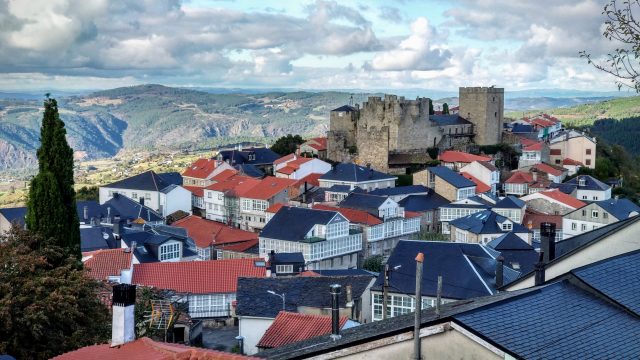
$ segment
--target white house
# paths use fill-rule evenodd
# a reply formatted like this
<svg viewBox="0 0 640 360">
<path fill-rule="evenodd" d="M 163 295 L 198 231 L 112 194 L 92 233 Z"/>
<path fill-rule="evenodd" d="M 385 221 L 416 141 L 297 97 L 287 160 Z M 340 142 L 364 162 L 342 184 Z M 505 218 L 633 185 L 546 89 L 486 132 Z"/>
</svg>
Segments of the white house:
<svg viewBox="0 0 640 360">
<path fill-rule="evenodd" d="M 561 184 L 556 184 L 553 186 L 558 188 L 563 192 L 572 196 L 579 200 L 586 201 L 599 201 L 611 199 L 611 187 L 597 179 L 589 175 L 580 175 Z"/>
<path fill-rule="evenodd" d="M 362 249 L 362 236 L 361 232 L 350 228 L 350 222 L 338 212 L 285 206 L 280 209 L 270 220 L 262 230 L 259 239 L 260 257 L 266 257 L 273 249 L 276 253 L 285 252 L 301 252 L 304 257 L 308 270 L 339 269 L 354 268 L 358 266 L 358 254 Z"/>
<path fill-rule="evenodd" d="M 564 215 L 562 220 L 564 229 L 563 238 L 567 239 L 580 234 L 632 217 L 637 216 L 640 212 L 640 207 L 628 199 L 609 199 L 591 203 L 581 208 Z"/>
<path fill-rule="evenodd" d="M 500 172 L 496 166 L 489 162 L 474 161 L 460 168 L 460 172 L 464 172 L 469 174 L 481 181 L 481 182 L 490 186 L 492 195 L 496 193 L 498 184 L 500 181 Z"/>
<path fill-rule="evenodd" d="M 172 290 L 184 301 L 188 301 L 188 313 L 193 318 L 227 318 L 231 316 L 232 304 L 236 297 L 237 281 L 239 277 L 266 277 L 266 269 L 264 261 L 260 259 L 230 259 L 228 260 L 216 260 L 166 263 L 155 263 L 137 264 L 133 266 L 133 272 L 132 283 L 138 285 L 152 287 L 157 289 Z"/>
<path fill-rule="evenodd" d="M 324 174 L 331 170 L 331 165 L 328 163 L 317 158 L 306 158 L 295 154 L 291 154 L 279 159 L 274 162 L 275 177 L 299 180 L 311 174 Z"/>
<path fill-rule="evenodd" d="M 99 201 L 101 205 L 112 198 L 114 194 L 121 194 L 136 201 L 160 213 L 164 217 L 177 211 L 180 210 L 191 214 L 192 206 L 192 194 L 171 177 L 151 171 L 148 171 L 141 174 L 99 187 Z"/>
</svg>

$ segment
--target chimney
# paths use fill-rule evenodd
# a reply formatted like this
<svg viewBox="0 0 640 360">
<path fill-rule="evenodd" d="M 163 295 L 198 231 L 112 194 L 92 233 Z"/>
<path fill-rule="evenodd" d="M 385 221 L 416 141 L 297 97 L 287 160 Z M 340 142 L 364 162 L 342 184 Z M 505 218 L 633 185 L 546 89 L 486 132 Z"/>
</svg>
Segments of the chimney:
<svg viewBox="0 0 640 360">
<path fill-rule="evenodd" d="M 85 205 L 83 208 L 83 219 L 85 223 L 86 223 L 89 218 L 88 213 L 88 206 Z"/>
<path fill-rule="evenodd" d="M 531 172 L 532 174 L 533 181 L 536 182 L 538 177 L 537 170 L 536 172 L 535 170 Z"/>
<path fill-rule="evenodd" d="M 540 224 L 541 246 L 541 250 L 544 252 L 545 256 L 543 260 L 545 264 L 549 263 L 550 261 L 554 260 L 555 256 L 555 236 L 556 232 L 555 230 L 556 224 L 548 222 L 544 222 Z"/>
<path fill-rule="evenodd" d="M 109 205 L 107 208 L 107 222 L 110 223 L 111 223 L 111 209 Z"/>
<path fill-rule="evenodd" d="M 539 260 L 535 265 L 535 286 L 539 286 L 545 283 L 545 264 L 543 259 L 544 257 L 544 251 L 541 251 L 539 255 Z"/>
<path fill-rule="evenodd" d="M 135 241 L 131 241 L 131 251 L 134 251 L 135 250 L 137 246 L 137 242 Z"/>
<path fill-rule="evenodd" d="M 112 336 L 111 347 L 122 345 L 135 340 L 135 321 L 134 312 L 136 296 L 136 286 L 128 284 L 118 284 L 113 287 L 112 311 L 113 315 L 112 326 Z"/>
<path fill-rule="evenodd" d="M 272 249 L 269 254 L 269 262 L 271 266 L 271 270 L 272 274 L 276 274 L 276 264 L 274 263 L 275 255 L 275 251 Z"/>
<path fill-rule="evenodd" d="M 341 338 L 340 332 L 340 328 L 339 321 L 340 323 L 339 308 L 339 295 L 341 291 L 341 285 L 337 284 L 332 284 L 334 285 L 330 285 L 330 291 L 332 298 L 332 330 L 331 339 L 335 341 Z"/>
<path fill-rule="evenodd" d="M 496 289 L 497 289 L 501 288 L 504 284 L 504 273 L 503 275 L 504 269 L 503 270 L 504 262 L 504 257 L 500 255 L 500 256 L 497 257 L 496 262 L 495 279 L 495 283 Z"/>
</svg>

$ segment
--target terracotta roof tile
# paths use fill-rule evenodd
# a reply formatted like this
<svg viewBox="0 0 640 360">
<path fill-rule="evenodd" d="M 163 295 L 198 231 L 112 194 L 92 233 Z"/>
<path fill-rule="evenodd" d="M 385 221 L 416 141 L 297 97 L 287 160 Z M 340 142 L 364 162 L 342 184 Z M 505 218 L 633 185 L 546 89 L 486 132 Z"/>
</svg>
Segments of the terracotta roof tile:
<svg viewBox="0 0 640 360">
<path fill-rule="evenodd" d="M 302 272 L 298 275 L 304 277 L 318 277 L 323 275 L 318 274 L 318 273 L 311 270 L 307 270 L 307 271 Z"/>
<path fill-rule="evenodd" d="M 186 346 L 178 344 L 173 344 L 157 342 L 145 337 L 123 345 L 111 348 L 110 344 L 95 345 L 84 347 L 77 350 L 62 354 L 53 358 L 56 360 L 118 360 L 122 359 L 133 360 L 171 360 L 175 359 L 188 360 L 220 360 L 225 359 L 229 360 L 256 359 L 256 358 L 241 355 L 206 349 Z"/>
<path fill-rule="evenodd" d="M 289 175 L 295 172 L 300 167 L 288 165 L 277 170 L 278 173 L 283 173 L 281 174 Z"/>
<path fill-rule="evenodd" d="M 522 171 L 516 171 L 504 182 L 507 183 L 513 183 L 517 184 L 532 183 L 533 181 L 533 177 L 530 173 Z"/>
<path fill-rule="evenodd" d="M 218 160 L 202 158 L 197 160 L 186 168 L 182 175 L 188 177 L 206 179 L 210 177 L 219 164 Z"/>
<path fill-rule="evenodd" d="M 236 194 L 240 197 L 254 199 L 267 200 L 288 188 L 297 182 L 294 180 L 268 176 L 258 182 L 260 183 L 245 190 L 238 190 Z"/>
<path fill-rule="evenodd" d="M 188 236 L 192 238 L 198 247 L 203 248 L 214 245 L 244 242 L 258 240 L 258 234 L 231 227 L 223 223 L 218 222 L 191 215 L 173 223 L 172 226 L 180 227 L 186 229 Z"/>
<path fill-rule="evenodd" d="M 485 156 L 481 156 L 453 150 L 449 150 L 444 152 L 439 156 L 439 160 L 443 162 L 451 162 L 470 163 L 474 161 L 491 161 L 491 157 Z"/>
<path fill-rule="evenodd" d="M 320 204 L 314 204 L 313 209 L 333 211 L 336 211 L 340 213 L 352 223 L 365 224 L 371 226 L 381 224 L 383 223 L 383 221 L 366 211 L 362 210 L 343 208 L 334 207 L 326 205 Z"/>
<path fill-rule="evenodd" d="M 265 212 L 271 213 L 275 214 L 276 213 L 285 205 L 281 203 L 275 203 L 266 209 Z"/>
<path fill-rule="evenodd" d="M 216 245 L 215 248 L 221 250 L 225 250 L 237 252 L 245 252 L 250 249 L 255 247 L 259 245 L 259 240 L 257 239 L 253 239 L 251 240 L 238 243 L 235 243 Z M 257 255 L 256 253 L 256 257 L 258 257 Z"/>
<path fill-rule="evenodd" d="M 562 215 L 551 215 L 539 213 L 531 210 L 526 210 L 524 218 L 522 224 L 526 227 L 530 229 L 540 229 L 540 224 L 544 222 L 550 222 L 556 224 L 556 230 L 562 229 Z"/>
<path fill-rule="evenodd" d="M 460 175 L 470 180 L 476 184 L 476 193 L 483 193 L 491 190 L 491 187 L 472 175 L 466 172 L 460 172 Z"/>
<path fill-rule="evenodd" d="M 318 187 L 320 186 L 319 182 L 319 178 L 324 174 L 314 173 L 313 173 L 306 176 L 301 179 L 299 179 L 295 185 L 298 186 L 302 185 L 306 182 L 310 185 L 317 187 Z"/>
<path fill-rule="evenodd" d="M 297 155 L 293 153 L 286 155 L 274 161 L 274 166 L 295 159 Z"/>
<path fill-rule="evenodd" d="M 264 277 L 266 273 L 265 267 L 255 267 L 255 259 L 230 259 L 228 260 L 194 261 L 188 262 L 170 262 L 135 264 L 134 266 L 132 283 L 134 284 L 172 290 L 182 293 L 202 294 L 223 293 L 235 293 L 237 288 L 237 278 L 242 277 Z"/>
<path fill-rule="evenodd" d="M 525 146 L 529 146 L 538 143 L 537 141 L 523 137 L 519 137 L 520 142 L 523 147 Z"/>
<path fill-rule="evenodd" d="M 216 191 L 224 192 L 238 188 L 243 188 L 256 185 L 261 181 L 247 176 L 239 175 L 235 175 L 224 180 L 208 186 L 207 185 L 206 189 Z"/>
<path fill-rule="evenodd" d="M 529 145 L 525 145 L 523 148 L 523 151 L 541 151 L 543 147 L 543 143 L 541 142 L 537 142 Z"/>
<path fill-rule="evenodd" d="M 99 280 L 107 280 L 109 276 L 120 276 L 122 269 L 130 269 L 132 265 L 132 252 L 125 252 L 125 249 L 120 248 L 118 249 L 106 249 L 83 253 L 83 257 L 89 257 L 84 262 L 84 267 L 92 278 Z"/>
<path fill-rule="evenodd" d="M 570 158 L 566 158 L 562 160 L 563 165 L 571 165 L 582 166 L 583 164 L 579 161 L 574 160 Z"/>
<path fill-rule="evenodd" d="M 263 348 L 275 348 L 287 344 L 308 339 L 313 337 L 331 334 L 332 328 L 332 320 L 331 316 L 317 315 L 311 315 L 281 311 L 260 340 L 257 346 Z M 349 318 L 346 317 L 340 317 L 340 329 L 344 326 Z"/>
<path fill-rule="evenodd" d="M 563 174 L 566 170 L 566 169 L 554 166 L 544 163 L 538 163 L 540 164 L 535 164 L 532 168 L 536 169 L 542 172 L 550 174 L 555 176 L 559 176 Z"/>
<path fill-rule="evenodd" d="M 226 180 L 232 177 L 237 174 L 238 174 L 238 171 L 234 169 L 226 169 L 221 172 L 210 179 L 216 182 L 221 182 Z"/>
<path fill-rule="evenodd" d="M 558 189 L 551 190 L 545 191 L 538 193 L 567 205 L 575 209 L 580 208 L 587 204 L 573 197 L 562 192 Z"/>
<path fill-rule="evenodd" d="M 194 196 L 200 197 L 204 197 L 204 188 L 200 187 L 192 186 L 183 186 L 186 190 L 190 191 Z"/>
</svg>

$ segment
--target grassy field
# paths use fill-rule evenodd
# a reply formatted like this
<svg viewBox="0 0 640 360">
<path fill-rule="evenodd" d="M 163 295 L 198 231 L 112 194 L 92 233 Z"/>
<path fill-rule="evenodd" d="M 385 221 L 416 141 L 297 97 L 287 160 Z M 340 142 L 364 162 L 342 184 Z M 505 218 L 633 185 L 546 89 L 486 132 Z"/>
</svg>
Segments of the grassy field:
<svg viewBox="0 0 640 360">
<path fill-rule="evenodd" d="M 620 98 L 590 104 L 585 104 L 566 108 L 546 109 L 537 110 L 523 113 L 527 116 L 543 113 L 551 114 L 562 120 L 564 125 L 573 126 L 585 126 L 592 125 L 596 120 L 603 119 L 612 119 L 619 120 L 627 118 L 638 117 L 640 114 L 640 96 Z M 509 117 L 515 119 L 522 117 L 523 112 L 510 112 L 505 114 L 505 117 Z"/>
<path fill-rule="evenodd" d="M 157 153 L 148 153 L 138 152 L 118 156 L 111 158 L 77 163 L 75 174 L 76 189 L 86 186 L 97 186 L 106 184 L 150 170 L 157 172 L 181 172 L 195 160 L 201 157 L 212 157 L 212 152 L 193 152 L 187 153 L 179 152 Z M 28 191 L 28 182 L 4 179 L 0 183 L 0 207 L 8 207 L 21 206 L 25 204 Z"/>
</svg>

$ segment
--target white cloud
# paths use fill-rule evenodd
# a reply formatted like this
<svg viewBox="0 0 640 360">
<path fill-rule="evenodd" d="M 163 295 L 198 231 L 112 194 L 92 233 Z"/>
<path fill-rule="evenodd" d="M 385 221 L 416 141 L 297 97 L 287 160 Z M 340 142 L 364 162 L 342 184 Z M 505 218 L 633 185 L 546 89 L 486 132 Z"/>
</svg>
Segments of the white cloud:
<svg viewBox="0 0 640 360">
<path fill-rule="evenodd" d="M 420 17 L 411 24 L 411 35 L 407 38 L 399 43 L 397 47 L 388 51 L 377 54 L 371 62 L 370 67 L 374 70 L 394 71 L 409 70 L 424 70 L 422 71 L 441 69 L 446 67 L 451 56 L 451 52 L 447 49 L 430 45 L 436 34 L 435 29 L 431 26 L 426 18 Z"/>
</svg>

